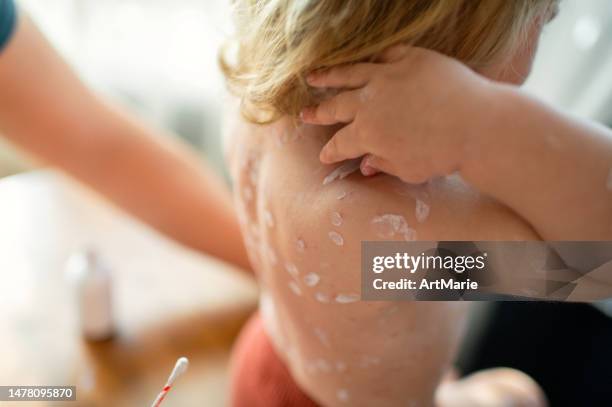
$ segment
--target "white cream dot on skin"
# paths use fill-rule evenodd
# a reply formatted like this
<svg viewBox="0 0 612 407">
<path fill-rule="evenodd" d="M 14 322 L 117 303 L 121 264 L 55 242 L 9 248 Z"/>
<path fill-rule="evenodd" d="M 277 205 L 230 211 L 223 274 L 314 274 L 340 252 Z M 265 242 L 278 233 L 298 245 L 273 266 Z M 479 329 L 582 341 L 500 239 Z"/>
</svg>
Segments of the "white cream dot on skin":
<svg viewBox="0 0 612 407">
<path fill-rule="evenodd" d="M 355 294 L 339 294 L 335 297 L 335 301 L 338 303 L 344 304 L 351 303 L 359 301 L 359 295 Z"/>
<path fill-rule="evenodd" d="M 342 191 L 340 194 L 339 196 L 338 194 L 337 200 L 342 200 L 348 195 L 346 191 Z"/>
<path fill-rule="evenodd" d="M 418 222 L 421 223 L 425 221 L 429 215 L 430 209 L 429 205 L 426 204 L 426 203 L 419 199 L 417 199 L 416 202 L 415 212 L 415 216 Z"/>
<path fill-rule="evenodd" d="M 343 179 L 347 177 L 351 174 L 359 170 L 360 166 L 361 158 L 346 161 L 334 170 L 323 180 L 322 184 L 327 185 L 337 180 Z"/>
<path fill-rule="evenodd" d="M 347 370 L 347 364 L 342 361 L 337 361 L 335 365 L 337 373 L 338 372 L 343 372 Z"/>
<path fill-rule="evenodd" d="M 338 227 L 342 225 L 343 221 L 343 219 L 340 213 L 336 211 L 333 211 L 331 215 L 331 224 Z"/>
<path fill-rule="evenodd" d="M 416 231 L 409 227 L 404 217 L 396 214 L 386 214 L 375 217 L 371 222 L 376 232 L 380 237 L 387 238 L 391 238 L 397 235 L 402 236 L 407 241 L 411 241 L 416 239 Z"/>
<path fill-rule="evenodd" d="M 348 402 L 349 400 L 349 394 L 348 390 L 344 389 L 338 389 L 336 393 L 337 399 L 342 402 Z"/>
<path fill-rule="evenodd" d="M 318 302 L 323 303 L 329 303 L 330 301 L 330 299 L 328 295 L 324 293 L 320 292 L 316 292 L 315 294 L 315 298 Z"/>
<path fill-rule="evenodd" d="M 302 291 L 298 284 L 294 281 L 290 281 L 288 284 L 289 287 L 294 294 L 300 296 L 302 295 Z"/>
<path fill-rule="evenodd" d="M 299 275 L 299 271 L 296 265 L 292 263 L 286 263 L 285 265 L 285 269 L 291 276 L 296 277 Z"/>
<path fill-rule="evenodd" d="M 317 285 L 318 284 L 320 280 L 320 276 L 313 272 L 309 273 L 303 277 L 304 283 L 309 287 L 313 287 Z"/>
<path fill-rule="evenodd" d="M 298 239 L 296 242 L 296 247 L 299 252 L 304 252 L 306 247 L 306 245 L 303 239 Z"/>
<path fill-rule="evenodd" d="M 343 236 L 334 231 L 330 231 L 328 234 L 329 237 L 331 241 L 335 244 L 339 246 L 343 246 L 344 242 Z"/>
</svg>

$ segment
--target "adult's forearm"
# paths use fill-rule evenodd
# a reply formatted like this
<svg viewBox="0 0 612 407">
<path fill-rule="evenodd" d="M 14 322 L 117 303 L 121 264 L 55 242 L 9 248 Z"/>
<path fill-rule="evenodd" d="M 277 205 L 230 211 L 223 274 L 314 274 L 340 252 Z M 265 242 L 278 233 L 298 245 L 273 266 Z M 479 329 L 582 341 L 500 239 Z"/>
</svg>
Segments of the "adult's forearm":
<svg viewBox="0 0 612 407">
<path fill-rule="evenodd" d="M 600 126 L 576 119 L 557 111 L 511 87 L 492 85 L 496 88 L 489 94 L 488 107 L 481 112 L 482 122 L 476 142 L 468 147 L 469 160 L 462 170 L 465 179 L 481 190 L 506 204 L 531 223 L 538 233 L 546 240 L 612 240 L 612 192 L 609 188 L 609 178 L 612 165 L 612 133 Z"/>
<path fill-rule="evenodd" d="M 184 244 L 216 256 L 245 268 L 249 266 L 227 190 L 219 178 L 188 150 L 176 141 L 138 123 L 106 105 L 84 85 L 47 42 L 27 16 L 22 13 L 14 37 L 0 57 L 0 131 L 14 143 L 47 162 L 60 168 L 100 192 L 118 205 Z"/>
<path fill-rule="evenodd" d="M 96 129 L 100 138 L 106 140 L 95 144 L 90 151 L 83 152 L 82 159 L 72 160 L 64 159 L 54 163 L 97 190 L 126 210 L 183 244 L 217 257 L 246 269 L 250 269 L 228 188 L 214 170 L 187 148 L 175 140 L 137 123 L 105 106 L 107 120 Z M 96 156 L 95 161 L 86 159 Z"/>
</svg>

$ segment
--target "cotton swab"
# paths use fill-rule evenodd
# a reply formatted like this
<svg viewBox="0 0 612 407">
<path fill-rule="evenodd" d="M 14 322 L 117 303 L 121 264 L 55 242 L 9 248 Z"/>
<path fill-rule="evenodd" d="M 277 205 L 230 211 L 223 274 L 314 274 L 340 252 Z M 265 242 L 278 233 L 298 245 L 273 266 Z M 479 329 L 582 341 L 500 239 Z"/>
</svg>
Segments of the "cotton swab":
<svg viewBox="0 0 612 407">
<path fill-rule="evenodd" d="M 184 373 L 187 369 L 189 365 L 189 360 L 185 357 L 180 357 L 177 361 L 164 387 L 157 397 L 151 407 L 159 407 L 166 396 L 172 387 L 177 378 Z"/>
</svg>

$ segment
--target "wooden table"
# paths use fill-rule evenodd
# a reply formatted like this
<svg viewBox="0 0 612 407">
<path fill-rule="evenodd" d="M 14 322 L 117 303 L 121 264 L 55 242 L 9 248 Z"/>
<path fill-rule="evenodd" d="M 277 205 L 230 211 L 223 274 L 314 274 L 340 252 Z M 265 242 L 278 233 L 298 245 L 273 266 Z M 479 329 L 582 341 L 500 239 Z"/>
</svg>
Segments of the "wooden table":
<svg viewBox="0 0 612 407">
<path fill-rule="evenodd" d="M 222 406 L 226 400 L 227 364 L 230 346 L 239 329 L 256 305 L 257 291 L 254 282 L 237 270 L 223 263 L 188 250 L 168 240 L 104 202 L 91 192 L 55 172 L 40 171 L 0 179 L 0 385 L 77 385 L 77 401 L 60 403 L 0 402 L 0 406 L 51 405 L 84 406 L 149 406 L 164 383 L 177 358 L 184 355 L 190 358 L 191 366 L 164 402 L 164 406 Z M 115 339 L 102 343 L 89 343 L 81 337 L 71 285 L 67 282 L 65 268 L 66 258 L 84 246 L 94 247 L 112 266 L 115 318 L 118 329 Z"/>
</svg>

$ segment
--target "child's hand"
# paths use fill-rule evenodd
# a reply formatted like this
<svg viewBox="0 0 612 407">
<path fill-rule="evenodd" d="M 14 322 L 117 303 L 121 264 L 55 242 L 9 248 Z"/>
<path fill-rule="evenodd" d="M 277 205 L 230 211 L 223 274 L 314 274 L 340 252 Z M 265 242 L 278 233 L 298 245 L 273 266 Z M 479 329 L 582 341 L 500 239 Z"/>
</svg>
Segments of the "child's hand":
<svg viewBox="0 0 612 407">
<path fill-rule="evenodd" d="M 328 125 L 339 123 L 347 123 L 325 146 L 320 155 L 321 162 L 330 163 L 365 156 L 361 167 L 364 175 L 371 175 L 379 170 L 397 176 L 406 182 L 419 183 L 436 176 L 449 174 L 460 169 L 464 161 L 472 136 L 476 131 L 474 127 L 485 113 L 481 107 L 488 82 L 459 62 L 434 52 L 412 47 L 397 46 L 388 50 L 381 58 L 381 63 L 361 63 L 337 67 L 323 72 L 316 72 L 309 75 L 307 81 L 312 87 L 341 89 L 340 93 L 316 106 L 303 109 L 302 118 L 305 123 Z"/>
</svg>

